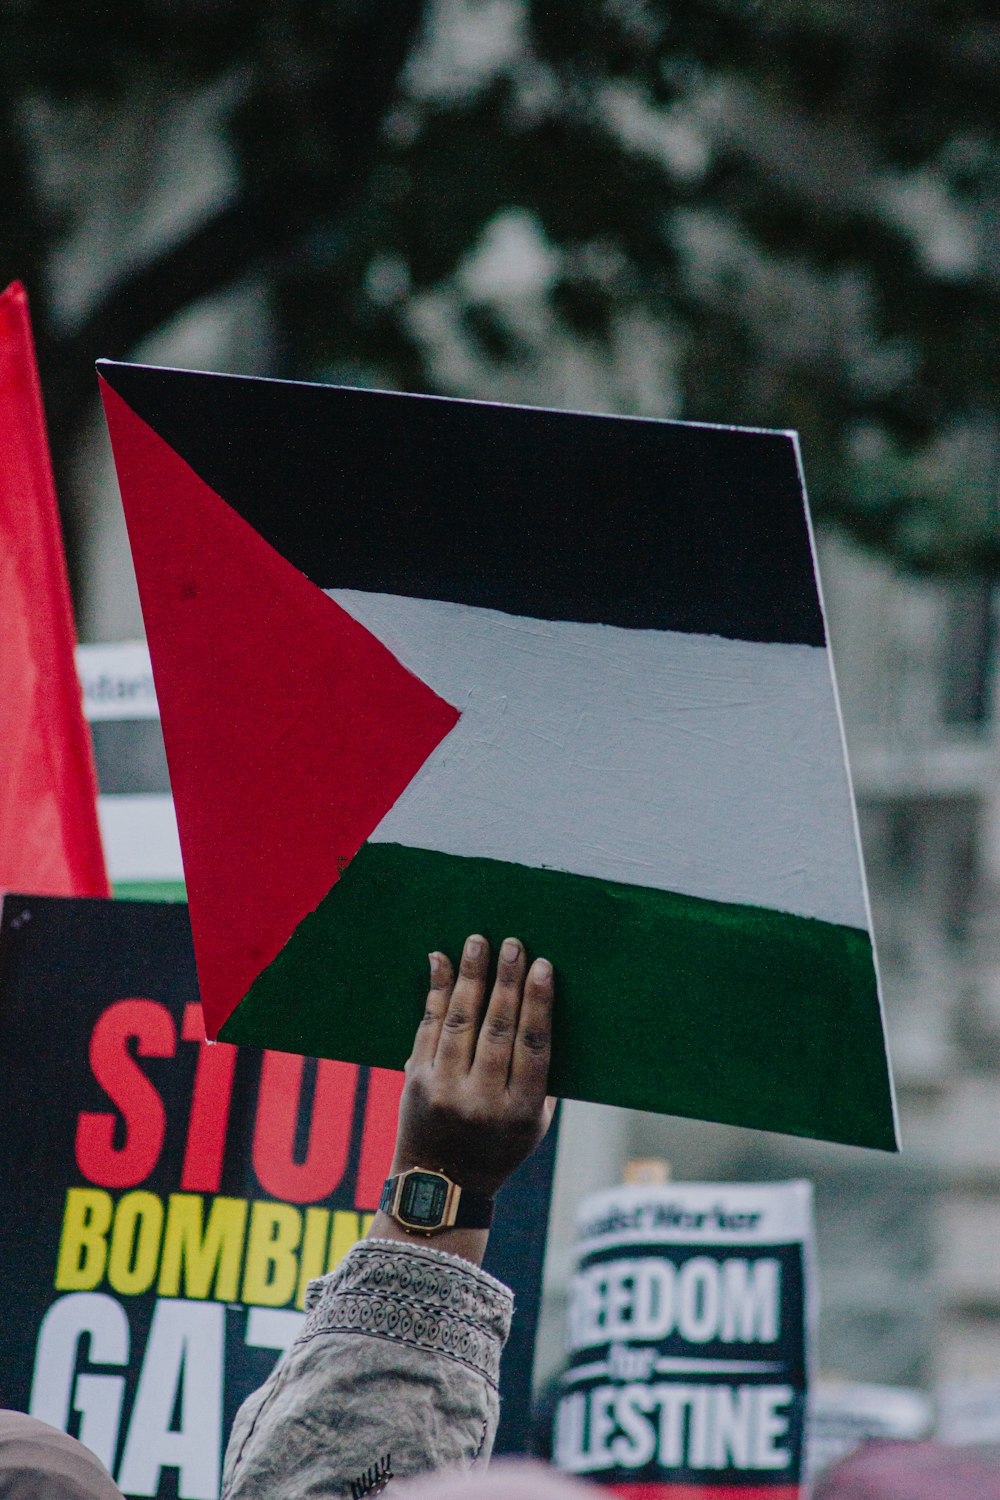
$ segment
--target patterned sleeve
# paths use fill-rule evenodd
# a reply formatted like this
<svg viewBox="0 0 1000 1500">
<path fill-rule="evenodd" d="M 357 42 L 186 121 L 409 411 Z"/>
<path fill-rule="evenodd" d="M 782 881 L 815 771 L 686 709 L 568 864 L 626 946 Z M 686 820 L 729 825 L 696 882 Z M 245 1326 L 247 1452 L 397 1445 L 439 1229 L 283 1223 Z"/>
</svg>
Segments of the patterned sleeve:
<svg viewBox="0 0 1000 1500">
<path fill-rule="evenodd" d="M 325 1500 L 330 1497 L 359 1497 L 377 1492 L 387 1475 L 409 1476 L 447 1466 L 485 1464 L 491 1451 L 498 1415 L 497 1386 L 501 1351 L 509 1330 L 513 1300 L 508 1288 L 471 1263 L 424 1246 L 370 1238 L 356 1245 L 334 1273 L 310 1284 L 302 1333 L 262 1387 L 237 1412 L 226 1456 L 221 1500 Z"/>
</svg>

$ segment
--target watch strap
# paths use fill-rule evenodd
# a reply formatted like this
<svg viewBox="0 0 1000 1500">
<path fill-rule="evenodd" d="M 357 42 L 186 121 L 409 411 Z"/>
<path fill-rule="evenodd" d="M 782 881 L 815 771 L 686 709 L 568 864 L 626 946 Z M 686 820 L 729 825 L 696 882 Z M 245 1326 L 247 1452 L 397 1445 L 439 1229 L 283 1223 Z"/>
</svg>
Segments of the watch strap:
<svg viewBox="0 0 1000 1500">
<path fill-rule="evenodd" d="M 414 1169 L 445 1180 L 458 1195 L 455 1216 L 450 1225 L 440 1225 L 422 1232 L 433 1233 L 448 1227 L 463 1229 L 488 1229 L 492 1224 L 494 1212 L 494 1199 L 484 1194 L 463 1188 L 437 1169 Z M 378 1206 L 379 1210 L 392 1215 L 392 1207 L 400 1178 L 408 1174 L 402 1173 L 388 1178 L 383 1187 Z M 404 1223 L 404 1228 L 414 1227 Z"/>
</svg>

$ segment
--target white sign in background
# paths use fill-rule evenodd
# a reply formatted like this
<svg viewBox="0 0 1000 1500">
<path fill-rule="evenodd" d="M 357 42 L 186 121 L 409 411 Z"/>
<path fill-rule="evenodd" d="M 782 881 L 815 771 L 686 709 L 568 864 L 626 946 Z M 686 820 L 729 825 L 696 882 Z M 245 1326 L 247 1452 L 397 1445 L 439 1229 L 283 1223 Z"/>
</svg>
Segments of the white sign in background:
<svg viewBox="0 0 1000 1500">
<path fill-rule="evenodd" d="M 111 884 L 183 881 L 183 867 L 172 797 L 158 792 L 99 793 L 98 817 Z M 148 649 L 142 641 L 77 646 L 76 662 L 82 690 L 85 717 L 92 723 L 158 720 L 159 716 Z"/>
<path fill-rule="evenodd" d="M 813 1306 L 811 1186 L 806 1182 L 777 1184 L 688 1184 L 614 1189 L 585 1199 L 578 1213 L 577 1269 L 571 1281 L 568 1323 L 568 1361 L 557 1410 L 554 1458 L 561 1469 L 614 1484 L 713 1486 L 775 1487 L 787 1496 L 802 1480 L 807 1375 Z"/>
</svg>

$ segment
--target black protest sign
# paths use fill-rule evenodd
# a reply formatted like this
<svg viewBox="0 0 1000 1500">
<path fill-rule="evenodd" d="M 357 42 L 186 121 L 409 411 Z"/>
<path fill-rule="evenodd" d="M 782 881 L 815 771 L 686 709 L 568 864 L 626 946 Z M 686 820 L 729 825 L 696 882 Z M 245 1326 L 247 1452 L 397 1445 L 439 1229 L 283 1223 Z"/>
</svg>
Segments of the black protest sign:
<svg viewBox="0 0 1000 1500">
<path fill-rule="evenodd" d="M 26 1410 L 79 1436 L 109 1467 L 126 1495 L 215 1500 L 225 1439 L 238 1404 L 259 1385 L 300 1328 L 306 1282 L 336 1265 L 369 1224 L 390 1160 L 402 1075 L 345 1063 L 204 1043 L 187 911 L 181 904 L 7 896 L 0 929 L 0 1116 L 6 1146 L 0 1164 L 0 1272 L 8 1306 L 0 1362 L 0 1405 Z M 532 1357 L 554 1150 L 553 1137 L 502 1192 L 486 1267 L 515 1288 L 518 1327 L 503 1363 L 500 1452 L 526 1446 Z"/>
<path fill-rule="evenodd" d="M 800 1494 L 807 1363 L 810 1191 L 805 1183 L 769 1185 L 680 1184 L 670 1187 L 624 1188 L 589 1198 L 580 1210 L 579 1258 L 570 1293 L 567 1363 L 557 1409 L 555 1459 L 564 1470 L 597 1479 L 633 1500 L 790 1500 Z"/>
</svg>

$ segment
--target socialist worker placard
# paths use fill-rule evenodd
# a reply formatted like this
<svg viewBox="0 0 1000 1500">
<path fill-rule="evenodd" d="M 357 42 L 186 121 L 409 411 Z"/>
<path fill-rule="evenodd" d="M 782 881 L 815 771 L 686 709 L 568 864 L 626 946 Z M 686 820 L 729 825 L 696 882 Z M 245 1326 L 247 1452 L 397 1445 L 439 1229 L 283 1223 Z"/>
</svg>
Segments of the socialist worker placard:
<svg viewBox="0 0 1000 1500">
<path fill-rule="evenodd" d="M 204 1041 L 187 912 L 183 904 L 24 897 L 5 896 L 0 927 L 0 1128 L 0 1271 L 6 1310 L 0 1357 L 0 1405 L 30 1412 L 76 1435 L 104 1461 L 126 1495 L 216 1500 L 225 1441 L 235 1411 L 300 1331 L 307 1281 L 333 1268 L 368 1226 L 390 1163 L 402 1074 Z M 516 1290 L 518 1323 L 505 1357 L 500 1451 L 525 1447 L 533 1349 L 554 1149 L 554 1134 L 501 1193 L 486 1266 Z"/>
<path fill-rule="evenodd" d="M 625 1500 L 802 1500 L 803 1452 L 811 1323 L 811 1189 L 808 1183 L 680 1183 L 662 1186 L 628 1186 L 592 1195 L 578 1209 L 578 1261 L 570 1286 L 566 1363 L 556 1412 L 554 1460 L 565 1471 L 599 1481 Z"/>
</svg>

